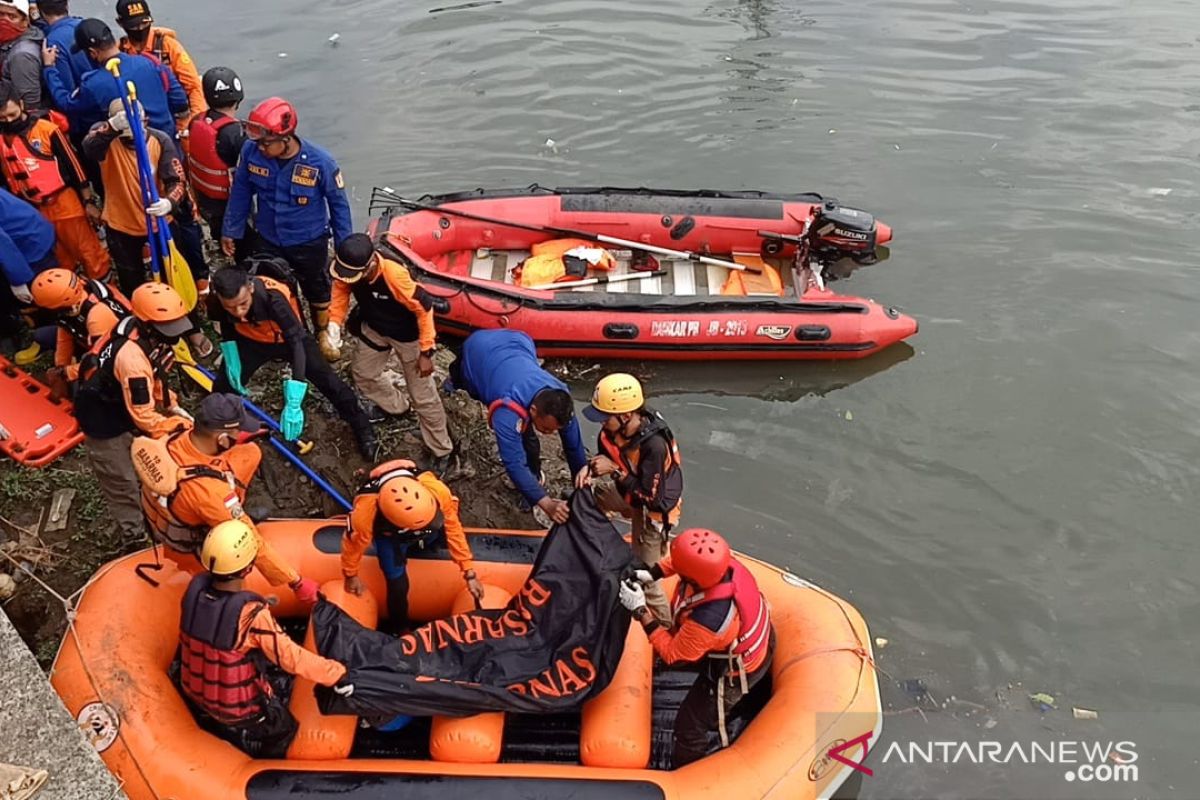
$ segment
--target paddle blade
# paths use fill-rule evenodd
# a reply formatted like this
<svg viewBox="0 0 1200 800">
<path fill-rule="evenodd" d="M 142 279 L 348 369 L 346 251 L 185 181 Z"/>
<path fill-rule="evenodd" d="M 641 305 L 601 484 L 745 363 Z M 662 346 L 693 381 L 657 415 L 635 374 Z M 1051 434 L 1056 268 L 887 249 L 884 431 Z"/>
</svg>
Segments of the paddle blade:
<svg viewBox="0 0 1200 800">
<path fill-rule="evenodd" d="M 164 266 L 166 282 L 179 293 L 189 311 L 195 307 L 198 301 L 198 291 L 189 266 L 185 258 L 178 251 L 173 240 L 169 240 L 167 257 Z"/>
</svg>

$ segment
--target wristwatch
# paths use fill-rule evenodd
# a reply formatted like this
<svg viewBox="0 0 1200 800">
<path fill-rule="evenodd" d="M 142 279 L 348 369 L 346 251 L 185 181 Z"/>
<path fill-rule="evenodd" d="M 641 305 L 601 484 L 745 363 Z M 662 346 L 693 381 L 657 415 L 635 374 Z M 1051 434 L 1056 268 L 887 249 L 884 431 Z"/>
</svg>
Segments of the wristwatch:
<svg viewBox="0 0 1200 800">
<path fill-rule="evenodd" d="M 474 569 L 470 569 L 463 572 L 463 578 L 466 580 L 472 580 L 477 577 L 476 573 Z"/>
</svg>

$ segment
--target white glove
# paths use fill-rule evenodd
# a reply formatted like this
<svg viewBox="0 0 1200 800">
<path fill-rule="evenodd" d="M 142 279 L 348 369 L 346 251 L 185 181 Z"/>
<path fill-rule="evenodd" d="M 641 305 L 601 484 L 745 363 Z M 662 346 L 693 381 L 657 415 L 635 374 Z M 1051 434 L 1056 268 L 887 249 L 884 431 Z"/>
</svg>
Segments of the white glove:
<svg viewBox="0 0 1200 800">
<path fill-rule="evenodd" d="M 24 284 L 20 285 L 12 285 L 11 288 L 13 294 L 21 303 L 29 305 L 33 303 L 33 298 L 30 290 L 28 284 Z"/>
<path fill-rule="evenodd" d="M 341 685 L 335 685 L 332 690 L 337 694 L 343 697 L 350 697 L 354 692 L 354 684 L 345 684 Z"/>
<path fill-rule="evenodd" d="M 180 406 L 173 406 L 170 410 L 171 414 L 182 418 L 193 423 L 195 422 L 194 417 L 188 412 Z"/>
<path fill-rule="evenodd" d="M 130 135 L 131 129 L 128 118 L 124 110 L 122 110 L 109 118 L 108 122 L 110 127 L 120 135 L 125 136 Z"/>
<path fill-rule="evenodd" d="M 655 582 L 655 580 L 651 573 L 647 570 L 637 569 L 634 574 L 636 580 L 641 584 L 650 584 Z"/>
<path fill-rule="evenodd" d="M 146 208 L 146 213 L 156 217 L 164 217 L 171 213 L 172 207 L 171 201 L 165 198 L 161 198 Z"/>
<path fill-rule="evenodd" d="M 342 334 L 342 327 L 340 324 L 330 321 L 325 329 L 328 341 L 331 347 L 335 349 L 340 349 L 343 343 Z"/>
<path fill-rule="evenodd" d="M 619 598 L 622 605 L 630 612 L 635 612 L 646 606 L 646 601 L 644 591 L 640 585 L 626 581 L 622 581 L 620 587 Z"/>
</svg>

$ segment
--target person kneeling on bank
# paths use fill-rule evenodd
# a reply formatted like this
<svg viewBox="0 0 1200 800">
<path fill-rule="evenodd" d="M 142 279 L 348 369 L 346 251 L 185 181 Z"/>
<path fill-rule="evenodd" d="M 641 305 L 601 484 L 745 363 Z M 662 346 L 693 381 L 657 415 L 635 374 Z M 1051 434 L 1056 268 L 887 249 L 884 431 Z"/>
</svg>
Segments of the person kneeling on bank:
<svg viewBox="0 0 1200 800">
<path fill-rule="evenodd" d="M 484 590 L 475 573 L 472 552 L 459 516 L 459 500 L 444 483 L 431 472 L 415 473 L 416 465 L 409 460 L 393 460 L 380 465 L 370 473 L 370 481 L 355 498 L 342 549 L 341 560 L 346 592 L 360 596 L 365 588 L 357 573 L 363 554 L 373 541 L 387 585 L 387 605 L 392 628 L 399 631 L 408 624 L 408 600 L 409 580 L 406 568 L 409 550 L 445 543 L 469 590 L 478 602 L 483 600 Z"/>
<path fill-rule="evenodd" d="M 206 728 L 255 758 L 283 758 L 299 726 L 287 706 L 293 676 L 303 677 L 345 696 L 353 694 L 353 684 L 338 685 L 347 673 L 343 664 L 308 651 L 291 639 L 271 614 L 265 597 L 243 589 L 245 576 L 252 570 L 258 551 L 258 536 L 241 520 L 230 520 L 214 527 L 206 537 L 200 556 L 206 572 L 193 578 L 183 598 L 177 667 L 179 688 Z"/>
<path fill-rule="evenodd" d="M 751 573 L 732 555 L 725 539 L 709 529 L 687 529 L 671 542 L 670 556 L 649 569 L 636 570 L 635 579 L 621 582 L 620 603 L 642 623 L 656 655 L 666 664 L 702 663 L 700 673 L 678 710 L 674 724 L 673 768 L 678 768 L 708 755 L 708 733 L 717 731 L 723 748 L 729 744 L 725 721 L 738 703 L 769 673 L 775 642 L 769 608 Z M 665 628 L 647 607 L 642 586 L 673 574 L 681 577 L 672 602 L 673 627 Z"/>
</svg>

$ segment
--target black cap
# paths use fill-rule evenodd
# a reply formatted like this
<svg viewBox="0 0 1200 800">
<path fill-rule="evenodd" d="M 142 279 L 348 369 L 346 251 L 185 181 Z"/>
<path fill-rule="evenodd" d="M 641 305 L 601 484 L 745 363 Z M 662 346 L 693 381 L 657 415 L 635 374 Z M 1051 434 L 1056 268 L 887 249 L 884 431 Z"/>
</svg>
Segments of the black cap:
<svg viewBox="0 0 1200 800">
<path fill-rule="evenodd" d="M 196 415 L 196 424 L 206 430 L 215 431 L 221 430 L 253 432 L 261 431 L 262 423 L 249 414 L 241 397 L 231 393 L 213 393 L 203 399 Z"/>
<path fill-rule="evenodd" d="M 361 233 L 354 233 L 344 239 L 336 248 L 334 261 L 330 264 L 330 273 L 333 278 L 348 282 L 354 282 L 362 277 L 370 265 L 375 254 L 374 244 L 368 235 Z"/>
<path fill-rule="evenodd" d="M 101 20 L 93 18 L 88 18 L 79 23 L 75 30 L 75 43 L 71 50 L 73 52 L 81 52 L 90 48 L 115 45 L 116 41 L 109 27 Z"/>
<path fill-rule="evenodd" d="M 151 21 L 151 15 L 149 6 L 146 0 L 118 0 L 116 5 L 117 21 L 122 27 L 126 28 Z"/>
</svg>

